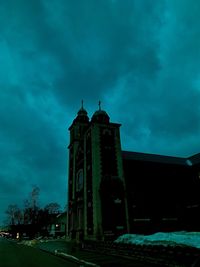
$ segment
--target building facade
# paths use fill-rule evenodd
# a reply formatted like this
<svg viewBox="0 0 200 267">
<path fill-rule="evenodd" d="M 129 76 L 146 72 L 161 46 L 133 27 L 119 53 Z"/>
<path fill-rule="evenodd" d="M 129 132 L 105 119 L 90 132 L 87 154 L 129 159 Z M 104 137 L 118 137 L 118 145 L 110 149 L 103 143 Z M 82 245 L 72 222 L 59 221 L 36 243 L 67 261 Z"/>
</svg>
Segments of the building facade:
<svg viewBox="0 0 200 267">
<path fill-rule="evenodd" d="M 82 106 L 72 124 L 69 128 L 70 134 L 69 155 L 68 192 L 68 219 L 67 234 L 73 239 L 80 240 L 84 239 L 99 240 L 112 239 L 124 233 L 131 232 L 149 233 L 159 230 L 183 230 L 188 227 L 193 230 L 198 228 L 200 224 L 197 214 L 200 209 L 199 193 L 200 187 L 199 170 L 200 172 L 200 158 L 198 155 L 188 158 L 179 158 L 141 153 L 122 151 L 120 139 L 120 124 L 111 122 L 107 113 L 101 109 L 99 104 L 99 109 L 95 112 L 90 121 L 85 109 Z"/>
</svg>

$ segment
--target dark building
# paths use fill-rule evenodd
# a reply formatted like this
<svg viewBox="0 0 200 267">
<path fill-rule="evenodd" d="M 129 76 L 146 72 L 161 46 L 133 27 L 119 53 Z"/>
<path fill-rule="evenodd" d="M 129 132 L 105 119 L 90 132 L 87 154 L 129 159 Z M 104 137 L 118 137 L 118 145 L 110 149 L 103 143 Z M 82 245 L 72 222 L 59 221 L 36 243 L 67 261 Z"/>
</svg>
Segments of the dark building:
<svg viewBox="0 0 200 267">
<path fill-rule="evenodd" d="M 200 230 L 200 220 L 197 218 L 200 210 L 200 154 L 187 158 L 173 157 L 142 153 L 123 151 L 121 149 L 120 134 L 120 124 L 116 123 L 111 123 L 108 114 L 99 107 L 99 110 L 95 112 L 90 121 L 85 110 L 82 106 L 69 129 L 70 133 L 69 158 L 68 197 L 69 201 L 68 224 L 68 234 L 71 238 L 82 239 L 103 239 L 114 238 L 119 235 L 127 232 L 136 233 L 150 233 L 158 231 L 187 230 Z"/>
<path fill-rule="evenodd" d="M 122 151 L 123 165 L 126 184 L 128 204 L 130 228 L 130 232 L 137 232 L 144 233 L 160 231 L 185 230 L 200 230 L 200 220 L 198 220 L 200 208 L 200 183 L 199 174 L 200 166 L 198 158 L 198 155 L 188 158 L 182 158 L 131 152 Z"/>
</svg>

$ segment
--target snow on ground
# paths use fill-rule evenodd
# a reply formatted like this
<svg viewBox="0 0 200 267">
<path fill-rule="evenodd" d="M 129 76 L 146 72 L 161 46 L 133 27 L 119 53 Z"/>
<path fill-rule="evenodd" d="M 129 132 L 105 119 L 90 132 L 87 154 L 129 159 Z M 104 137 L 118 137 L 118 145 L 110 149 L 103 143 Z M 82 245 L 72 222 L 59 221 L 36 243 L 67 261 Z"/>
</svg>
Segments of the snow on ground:
<svg viewBox="0 0 200 267">
<path fill-rule="evenodd" d="M 123 243 L 147 245 L 156 245 L 171 246 L 184 245 L 193 247 L 200 248 L 200 232 L 189 232 L 181 231 L 179 232 L 170 232 L 168 233 L 160 232 L 150 235 L 129 234 L 125 234 L 119 237 L 114 241 L 116 242 Z"/>
<path fill-rule="evenodd" d="M 35 240 L 23 240 L 17 243 L 20 244 L 30 246 L 34 246 L 37 242 L 37 240 L 33 239 Z"/>
</svg>

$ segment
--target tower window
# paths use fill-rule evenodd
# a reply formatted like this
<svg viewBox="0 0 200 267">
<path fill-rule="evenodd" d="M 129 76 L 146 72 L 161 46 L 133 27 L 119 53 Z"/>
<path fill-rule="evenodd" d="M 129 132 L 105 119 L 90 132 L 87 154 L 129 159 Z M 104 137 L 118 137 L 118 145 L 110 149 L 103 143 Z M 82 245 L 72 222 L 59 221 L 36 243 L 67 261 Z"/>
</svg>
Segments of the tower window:
<svg viewBox="0 0 200 267">
<path fill-rule="evenodd" d="M 103 131 L 103 135 L 107 135 L 111 136 L 112 134 L 111 130 L 108 129 L 104 129 Z"/>
<path fill-rule="evenodd" d="M 79 170 L 77 174 L 76 185 L 76 191 L 79 191 L 83 189 L 83 169 Z"/>
</svg>

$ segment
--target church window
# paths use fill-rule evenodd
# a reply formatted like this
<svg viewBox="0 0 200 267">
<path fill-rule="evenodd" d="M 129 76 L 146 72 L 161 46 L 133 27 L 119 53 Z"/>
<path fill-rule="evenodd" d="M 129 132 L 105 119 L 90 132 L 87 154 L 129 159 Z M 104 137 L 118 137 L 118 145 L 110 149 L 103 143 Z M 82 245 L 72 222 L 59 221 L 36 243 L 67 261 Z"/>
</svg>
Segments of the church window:
<svg viewBox="0 0 200 267">
<path fill-rule="evenodd" d="M 107 135 L 111 136 L 112 134 L 111 130 L 108 129 L 104 129 L 103 131 L 103 135 Z"/>
<path fill-rule="evenodd" d="M 90 170 L 91 166 L 89 165 L 88 164 L 87 169 Z"/>
<path fill-rule="evenodd" d="M 101 129 L 100 141 L 101 143 L 101 150 L 102 168 L 102 173 L 104 176 L 107 175 L 117 175 L 117 163 L 116 152 L 115 141 L 114 132 L 116 132 L 112 129 L 103 128 L 105 129 Z"/>
<path fill-rule="evenodd" d="M 117 204 L 121 204 L 122 202 L 122 200 L 118 198 L 116 199 L 114 199 L 114 203 Z"/>
<path fill-rule="evenodd" d="M 88 131 L 87 138 L 88 140 L 91 136 L 91 133 L 89 132 Z"/>
<path fill-rule="evenodd" d="M 79 191 L 83 189 L 83 170 L 81 170 L 83 169 L 79 170 L 77 174 L 76 187 L 76 191 Z"/>
</svg>

